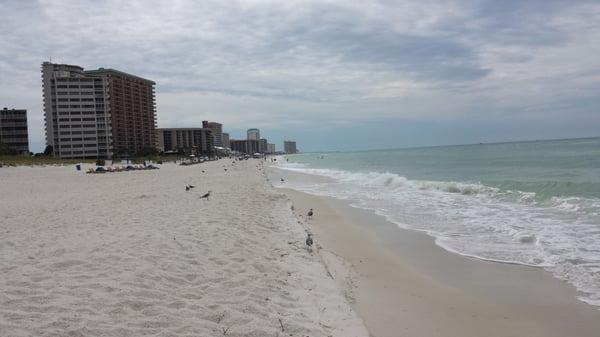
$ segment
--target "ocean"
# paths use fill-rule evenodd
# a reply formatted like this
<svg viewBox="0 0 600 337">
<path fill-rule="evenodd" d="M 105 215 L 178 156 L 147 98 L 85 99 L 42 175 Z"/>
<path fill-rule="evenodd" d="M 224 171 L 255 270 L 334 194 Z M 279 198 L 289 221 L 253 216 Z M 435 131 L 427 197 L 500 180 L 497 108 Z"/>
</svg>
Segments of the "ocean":
<svg viewBox="0 0 600 337">
<path fill-rule="evenodd" d="M 450 146 L 403 149 L 326 153 L 308 153 L 279 157 L 275 167 L 327 178 L 285 183 L 287 187 L 309 193 L 347 200 L 355 207 L 371 210 L 403 228 L 425 232 L 435 238 L 436 244 L 451 252 L 481 259 L 540 267 L 577 287 L 581 301 L 600 307 L 600 138 L 576 139 Z"/>
</svg>

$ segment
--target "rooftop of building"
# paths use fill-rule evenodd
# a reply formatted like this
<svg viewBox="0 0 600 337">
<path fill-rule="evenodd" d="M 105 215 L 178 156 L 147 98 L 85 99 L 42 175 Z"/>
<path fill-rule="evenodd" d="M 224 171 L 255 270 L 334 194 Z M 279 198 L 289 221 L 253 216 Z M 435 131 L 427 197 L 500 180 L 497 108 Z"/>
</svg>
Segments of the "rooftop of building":
<svg viewBox="0 0 600 337">
<path fill-rule="evenodd" d="M 61 63 L 54 63 L 46 61 L 44 61 L 42 65 L 49 65 L 60 66 L 65 67 L 76 68 L 81 71 L 85 70 L 84 69 L 83 67 L 76 65 L 67 64 Z"/>
<path fill-rule="evenodd" d="M 5 107 L 4 108 L 0 110 L 3 114 L 9 114 L 7 113 L 15 114 L 13 113 L 22 114 L 26 114 L 27 110 L 25 109 L 14 109 L 16 108 L 9 109 Z"/>
<path fill-rule="evenodd" d="M 156 128 L 157 131 L 175 131 L 194 130 L 203 130 L 210 131 L 212 130 L 208 128 L 204 128 L 198 127 L 197 128 L 191 127 L 182 128 L 180 127 L 176 127 L 174 128 Z"/>
<path fill-rule="evenodd" d="M 111 74 L 119 76 L 135 78 L 135 79 L 146 82 L 153 85 L 156 84 L 154 81 L 141 77 L 124 72 L 110 68 L 98 68 L 100 69 L 92 70 L 88 70 L 84 71 L 85 74 L 92 75 L 98 75 Z"/>
</svg>

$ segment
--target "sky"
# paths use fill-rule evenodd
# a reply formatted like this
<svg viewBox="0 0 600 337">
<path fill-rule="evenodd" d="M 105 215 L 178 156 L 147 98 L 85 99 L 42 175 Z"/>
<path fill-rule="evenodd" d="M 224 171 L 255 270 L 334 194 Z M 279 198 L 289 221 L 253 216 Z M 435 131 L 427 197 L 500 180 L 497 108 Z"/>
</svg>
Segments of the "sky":
<svg viewBox="0 0 600 337">
<path fill-rule="evenodd" d="M 261 128 L 261 134 L 282 149 L 283 139 L 296 140 L 301 151 L 354 150 L 471 143 L 600 136 L 600 1 L 524 0 L 377 1 L 217 0 L 129 1 L 0 0 L 0 107 L 28 109 L 30 147 L 35 153 L 45 147 L 40 68 L 43 61 L 81 65 L 84 69 L 113 68 L 156 81 L 158 127 L 200 127 L 202 119 L 221 122 L 233 138 L 244 138 L 246 128 Z"/>
</svg>

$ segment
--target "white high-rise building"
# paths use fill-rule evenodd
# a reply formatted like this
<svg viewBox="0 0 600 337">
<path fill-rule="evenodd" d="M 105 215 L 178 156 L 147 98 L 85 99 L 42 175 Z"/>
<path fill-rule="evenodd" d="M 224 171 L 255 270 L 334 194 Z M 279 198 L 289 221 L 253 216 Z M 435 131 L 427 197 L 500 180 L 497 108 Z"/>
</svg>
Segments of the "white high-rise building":
<svg viewBox="0 0 600 337">
<path fill-rule="evenodd" d="M 81 66 L 44 62 L 42 66 L 43 95 L 46 135 L 46 144 L 52 146 L 54 155 L 63 158 L 106 158 L 112 155 L 112 145 L 110 117 L 110 112 L 106 103 L 108 99 L 108 85 L 106 77 L 87 76 Z"/>
<path fill-rule="evenodd" d="M 247 130 L 247 140 L 260 140 L 260 130 L 256 128 L 252 128 Z"/>
<path fill-rule="evenodd" d="M 146 153 L 156 148 L 156 113 L 153 81 L 112 69 L 84 70 L 81 66 L 43 62 L 42 67 L 42 84 L 46 137 L 46 144 L 53 147 L 53 155 L 62 158 L 109 158 L 115 153 Z"/>
</svg>

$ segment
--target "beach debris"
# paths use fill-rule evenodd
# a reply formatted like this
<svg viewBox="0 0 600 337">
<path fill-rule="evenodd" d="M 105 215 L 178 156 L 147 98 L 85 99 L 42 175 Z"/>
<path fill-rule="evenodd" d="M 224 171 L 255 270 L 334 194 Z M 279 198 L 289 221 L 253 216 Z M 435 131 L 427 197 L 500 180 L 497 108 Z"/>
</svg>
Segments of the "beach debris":
<svg viewBox="0 0 600 337">
<path fill-rule="evenodd" d="M 284 330 L 285 332 L 284 327 L 282 323 L 282 321 L 280 318 L 278 319 L 281 327 L 281 331 L 284 332 Z"/>
<path fill-rule="evenodd" d="M 312 217 L 314 214 L 312 207 L 307 214 L 308 218 L 312 218 Z"/>
<path fill-rule="evenodd" d="M 209 198 L 211 191 L 208 191 L 208 192 L 200 197 L 200 199 L 204 199 L 204 198 L 208 200 L 209 200 Z"/>
</svg>

